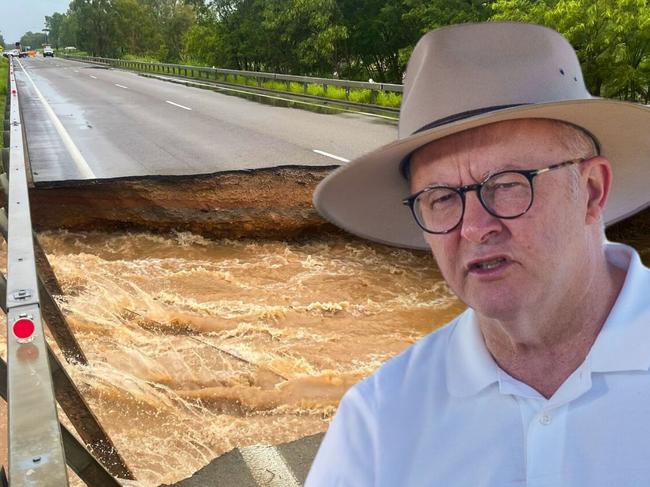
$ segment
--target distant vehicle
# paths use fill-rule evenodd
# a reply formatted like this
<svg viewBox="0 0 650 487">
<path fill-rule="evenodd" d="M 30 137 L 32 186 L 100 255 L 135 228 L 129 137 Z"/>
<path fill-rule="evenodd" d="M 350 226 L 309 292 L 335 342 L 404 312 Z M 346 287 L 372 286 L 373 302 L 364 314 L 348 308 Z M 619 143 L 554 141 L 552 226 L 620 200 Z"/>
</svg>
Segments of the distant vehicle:
<svg viewBox="0 0 650 487">
<path fill-rule="evenodd" d="M 45 46 L 43 50 L 43 56 L 46 57 L 54 57 L 54 51 L 51 46 L 47 45 L 49 46 Z"/>
</svg>

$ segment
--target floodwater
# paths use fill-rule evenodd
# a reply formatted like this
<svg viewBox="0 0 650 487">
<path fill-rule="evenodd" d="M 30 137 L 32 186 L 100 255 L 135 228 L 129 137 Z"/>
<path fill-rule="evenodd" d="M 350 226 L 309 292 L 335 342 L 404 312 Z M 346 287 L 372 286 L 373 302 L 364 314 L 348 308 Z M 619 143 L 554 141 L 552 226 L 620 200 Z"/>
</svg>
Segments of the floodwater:
<svg viewBox="0 0 650 487">
<path fill-rule="evenodd" d="M 48 232 L 39 237 L 65 293 L 57 298 L 89 360 L 90 366 L 65 366 L 143 487 L 184 479 L 221 454 L 241 445 L 286 442 L 325 430 L 344 391 L 419 338 L 442 325 L 464 308 L 442 280 L 429 255 L 377 246 L 339 236 L 293 244 L 277 241 L 212 241 L 186 232 L 165 236 L 142 233 L 120 234 Z"/>
<path fill-rule="evenodd" d="M 57 298 L 89 360 L 89 366 L 65 366 L 138 479 L 134 485 L 149 487 L 186 478 L 218 456 L 238 446 L 282 443 L 325 430 L 345 390 L 416 340 L 450 320 L 464 308 L 448 289 L 429 255 L 370 244 L 341 236 L 301 242 L 209 240 L 186 232 L 165 236 L 143 233 L 59 232 L 45 232 L 39 236 L 65 293 Z M 629 241 L 640 251 L 646 263 L 650 262 L 650 238 L 642 237 Z M 77 478 L 71 485 L 83 485 Z"/>
</svg>

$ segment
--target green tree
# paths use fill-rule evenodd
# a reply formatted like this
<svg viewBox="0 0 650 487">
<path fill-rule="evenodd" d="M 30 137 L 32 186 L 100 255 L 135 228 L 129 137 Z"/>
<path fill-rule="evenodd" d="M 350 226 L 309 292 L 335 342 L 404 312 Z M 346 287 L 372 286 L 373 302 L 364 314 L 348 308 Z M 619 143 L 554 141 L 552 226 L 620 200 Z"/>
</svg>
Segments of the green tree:
<svg viewBox="0 0 650 487">
<path fill-rule="evenodd" d="M 162 35 L 166 46 L 164 59 L 171 62 L 180 61 L 183 38 L 187 32 L 195 22 L 196 18 L 193 10 L 191 6 L 182 4 L 177 4 L 163 24 Z"/>
<path fill-rule="evenodd" d="M 102 56 L 109 57 L 115 55 L 118 50 L 120 40 L 116 34 L 116 17 L 114 13 L 112 2 L 109 0 L 72 0 L 68 9 L 76 16 L 78 26 L 77 37 L 80 47 L 95 56 Z"/>
<path fill-rule="evenodd" d="M 537 23 L 554 29 L 563 34 L 572 44 L 576 50 L 582 66 L 586 85 L 593 95 L 623 98 L 629 100 L 648 100 L 648 86 L 650 82 L 649 66 L 650 60 L 650 11 L 647 0 L 571 0 L 567 1 L 549 0 L 496 0 L 492 6 L 494 13 L 492 20 L 515 20 Z"/>
<path fill-rule="evenodd" d="M 202 22 L 203 23 L 193 25 L 185 34 L 183 38 L 183 47 L 181 57 L 185 62 L 190 62 L 212 66 L 220 65 L 219 55 L 221 42 L 218 32 L 218 26 L 216 23 Z"/>
<path fill-rule="evenodd" d="M 278 0 L 264 2 L 261 26 L 266 40 L 266 61 L 279 71 L 300 74 L 326 75 L 331 76 L 342 42 L 347 36 L 347 29 L 340 23 L 338 7 L 335 0 Z"/>
<path fill-rule="evenodd" d="M 26 46 L 30 46 L 32 48 L 41 48 L 46 42 L 46 37 L 45 33 L 41 32 L 34 33 L 34 32 L 29 31 L 23 35 L 20 40 L 21 45 L 24 49 Z"/>
<path fill-rule="evenodd" d="M 47 29 L 49 29 L 48 38 L 48 42 L 55 48 L 64 47 L 60 45 L 59 41 L 61 34 L 61 30 L 66 18 L 65 14 L 55 13 L 50 16 L 45 16 L 45 24 Z"/>
<path fill-rule="evenodd" d="M 376 81 L 401 83 L 406 61 L 401 52 L 411 49 L 420 35 L 415 19 L 410 15 L 411 7 L 403 0 L 339 0 L 341 15 L 349 34 L 344 51 L 343 72 L 345 77 L 355 79 L 372 78 Z"/>
<path fill-rule="evenodd" d="M 492 12 L 491 5 L 494 0 L 403 0 L 409 9 L 405 17 L 413 22 L 413 24 L 418 26 L 419 33 L 423 34 L 433 29 L 448 25 L 470 22 L 479 22 L 488 20 Z"/>
<path fill-rule="evenodd" d="M 59 47 L 65 47 L 70 46 L 75 47 L 79 47 L 78 36 L 79 29 L 77 17 L 73 12 L 68 11 L 65 15 L 59 30 L 57 41 Z"/>
<path fill-rule="evenodd" d="M 179 61 L 183 44 L 183 37 L 196 21 L 196 16 L 191 5 L 179 0 L 140 0 L 143 6 L 149 9 L 160 36 L 158 39 L 158 44 L 153 51 L 158 58 L 164 61 L 173 62 Z"/>
<path fill-rule="evenodd" d="M 615 48 L 613 54 L 614 63 L 611 75 L 607 79 L 603 88 L 603 95 L 610 97 L 616 97 L 628 100 L 640 100 L 647 104 L 650 103 L 650 7 L 646 0 L 618 0 L 613 11 L 612 27 Z"/>
<path fill-rule="evenodd" d="M 153 13 L 147 6 L 142 4 L 136 0 L 113 0 L 113 13 L 115 20 L 115 34 L 118 38 L 115 48 L 117 56 L 122 56 L 126 54 L 137 55 L 145 55 L 150 53 L 158 47 L 162 42 L 162 35 L 156 28 Z"/>
<path fill-rule="evenodd" d="M 222 40 L 222 50 L 216 55 L 220 65 L 231 68 L 249 70 L 264 70 L 271 66 L 278 70 L 277 61 L 267 58 L 266 55 L 284 51 L 282 46 L 277 44 L 280 40 L 269 36 L 268 29 L 263 29 L 261 25 L 264 6 L 264 0 L 214 0 L 210 6 L 214 16 L 218 20 L 219 30 L 219 36 Z"/>
</svg>

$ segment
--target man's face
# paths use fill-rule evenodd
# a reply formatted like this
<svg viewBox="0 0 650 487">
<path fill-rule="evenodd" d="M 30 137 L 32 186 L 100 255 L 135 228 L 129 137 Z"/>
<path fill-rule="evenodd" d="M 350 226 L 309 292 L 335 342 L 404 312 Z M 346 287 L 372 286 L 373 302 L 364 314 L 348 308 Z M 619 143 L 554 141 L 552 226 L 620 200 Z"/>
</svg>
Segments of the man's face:
<svg viewBox="0 0 650 487">
<path fill-rule="evenodd" d="M 563 302 L 580 288 L 589 248 L 593 245 L 593 221 L 588 222 L 586 216 L 589 196 L 581 176 L 568 167 L 539 175 L 533 180 L 534 198 L 532 206 L 523 216 L 511 220 L 499 219 L 489 214 L 481 205 L 475 192 L 467 192 L 465 212 L 462 223 L 447 235 L 424 234 L 445 279 L 460 299 L 486 317 L 505 320 L 514 319 L 523 311 L 544 310 L 544 306 Z M 504 169 L 536 169 L 567 160 L 592 156 L 560 142 L 570 129 L 549 121 L 531 119 L 497 123 L 444 138 L 426 145 L 413 154 L 410 167 L 411 189 L 415 192 L 435 183 L 456 187 L 480 182 L 488 175 Z"/>
</svg>

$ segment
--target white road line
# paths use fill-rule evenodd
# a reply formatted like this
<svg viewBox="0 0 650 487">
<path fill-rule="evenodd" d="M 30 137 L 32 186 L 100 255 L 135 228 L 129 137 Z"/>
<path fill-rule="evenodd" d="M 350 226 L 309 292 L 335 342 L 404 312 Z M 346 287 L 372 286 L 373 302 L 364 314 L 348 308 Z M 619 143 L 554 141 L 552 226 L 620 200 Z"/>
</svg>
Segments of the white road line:
<svg viewBox="0 0 650 487">
<path fill-rule="evenodd" d="M 92 77 L 90 78 L 96 79 L 98 78 L 92 75 L 89 76 Z"/>
<path fill-rule="evenodd" d="M 316 149 L 313 149 L 313 152 L 317 153 L 324 156 L 346 163 L 351 161 L 350 160 L 342 157 L 331 154 L 327 152 Z"/>
<path fill-rule="evenodd" d="M 125 86 L 120 84 L 115 84 L 115 86 L 125 89 L 127 89 L 129 88 Z"/>
<path fill-rule="evenodd" d="M 80 174 L 83 179 L 96 179 L 95 175 L 91 169 L 59 119 L 44 97 L 38 89 L 30 76 L 24 68 L 22 64 L 19 60 L 18 62 L 25 75 L 32 85 L 38 97 L 43 104 L 55 128 L 62 140 Z"/>
<path fill-rule="evenodd" d="M 282 456 L 274 446 L 255 445 L 238 449 L 247 465 L 253 477 L 259 486 L 270 487 L 298 487 L 301 485 Z"/>
<path fill-rule="evenodd" d="M 166 100 L 166 103 L 170 104 L 175 106 L 186 110 L 190 110 L 191 111 L 192 109 L 188 107 L 178 104 L 168 100 Z"/>
</svg>

